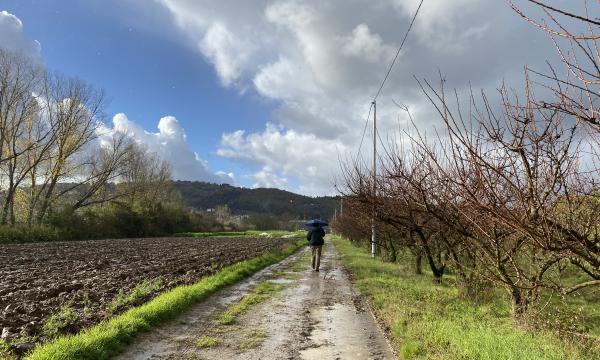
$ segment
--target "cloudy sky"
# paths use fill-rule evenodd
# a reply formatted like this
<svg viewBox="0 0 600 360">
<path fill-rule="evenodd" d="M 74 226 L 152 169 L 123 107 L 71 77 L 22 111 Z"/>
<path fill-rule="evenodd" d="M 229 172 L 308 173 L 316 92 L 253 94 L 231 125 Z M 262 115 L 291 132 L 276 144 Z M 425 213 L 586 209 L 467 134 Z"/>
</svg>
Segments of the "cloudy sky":
<svg viewBox="0 0 600 360">
<path fill-rule="evenodd" d="M 113 130 L 128 133 L 171 162 L 175 179 L 227 182 L 242 186 L 278 187 L 310 195 L 334 194 L 334 179 L 340 168 L 339 161 L 356 155 L 370 104 L 420 0 L 122 0 L 55 1 L 1 0 L 0 5 L 0 47 L 22 51 L 39 58 L 47 68 L 78 77 L 106 91 L 111 102 L 107 105 L 107 126 Z M 438 71 L 445 75 L 446 86 L 464 92 L 470 87 L 493 93 L 502 81 L 519 88 L 525 65 L 543 70 L 545 61 L 556 57 L 550 39 L 519 18 L 503 0 L 425 0 L 418 19 L 378 102 L 378 120 L 382 137 L 395 137 L 407 123 L 406 115 L 392 101 L 407 105 L 419 126 L 425 129 L 436 127 L 437 119 L 412 77 L 438 80 Z M 537 19 L 543 17 L 520 0 L 514 2 Z M 373 151 L 368 140 L 361 148 L 365 158 Z M 564 7 L 568 0 L 556 0 L 549 3 Z"/>
</svg>

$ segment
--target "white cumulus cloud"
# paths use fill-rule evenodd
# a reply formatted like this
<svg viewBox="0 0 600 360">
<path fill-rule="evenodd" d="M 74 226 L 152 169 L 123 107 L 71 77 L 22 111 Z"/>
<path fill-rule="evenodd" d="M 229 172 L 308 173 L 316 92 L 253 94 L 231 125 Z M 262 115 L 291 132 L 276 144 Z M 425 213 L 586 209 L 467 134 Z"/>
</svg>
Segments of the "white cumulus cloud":
<svg viewBox="0 0 600 360">
<path fill-rule="evenodd" d="M 262 165 L 261 170 L 248 176 L 256 181 L 255 186 L 275 186 L 288 189 L 288 176 L 296 179 L 301 184 L 297 190 L 307 194 L 322 194 L 323 190 L 333 187 L 333 178 L 339 168 L 338 160 L 340 156 L 344 157 L 348 150 L 346 146 L 335 141 L 329 141 L 308 133 L 303 133 L 268 124 L 263 132 L 247 134 L 241 130 L 223 135 L 217 154 L 236 161 Z"/>
<path fill-rule="evenodd" d="M 0 47 L 14 52 L 20 52 L 36 59 L 40 60 L 41 45 L 38 41 L 29 39 L 23 32 L 23 23 L 18 17 L 6 11 L 0 11 Z"/>
<path fill-rule="evenodd" d="M 249 55 L 249 46 L 244 43 L 228 30 L 224 24 L 216 22 L 209 27 L 199 45 L 202 52 L 213 64 L 223 85 L 228 86 L 235 82 L 240 76 Z"/>
<path fill-rule="evenodd" d="M 157 126 L 158 132 L 147 131 L 138 124 L 132 121 L 123 113 L 119 113 L 114 116 L 112 120 L 112 127 L 104 127 L 99 130 L 103 136 L 110 136 L 115 133 L 125 134 L 137 143 L 144 147 L 149 151 L 155 153 L 162 159 L 170 163 L 172 171 L 173 178 L 179 180 L 192 180 L 220 183 L 234 183 L 234 177 L 232 173 L 218 172 L 211 172 L 206 161 L 200 158 L 198 154 L 191 150 L 186 137 L 185 132 L 175 117 L 171 116 L 166 116 L 160 119 Z"/>
<path fill-rule="evenodd" d="M 271 188 L 288 189 L 289 186 L 287 178 L 280 177 L 273 173 L 268 170 L 268 168 L 266 168 L 253 174 L 246 176 L 256 182 L 252 186 L 256 188 L 260 187 L 267 188 Z"/>
<path fill-rule="evenodd" d="M 395 52 L 393 47 L 384 43 L 380 35 L 372 33 L 367 24 L 360 24 L 352 30 L 352 35 L 344 39 L 344 44 L 342 50 L 344 54 L 366 58 L 369 62 L 378 63 L 391 60 Z"/>
</svg>

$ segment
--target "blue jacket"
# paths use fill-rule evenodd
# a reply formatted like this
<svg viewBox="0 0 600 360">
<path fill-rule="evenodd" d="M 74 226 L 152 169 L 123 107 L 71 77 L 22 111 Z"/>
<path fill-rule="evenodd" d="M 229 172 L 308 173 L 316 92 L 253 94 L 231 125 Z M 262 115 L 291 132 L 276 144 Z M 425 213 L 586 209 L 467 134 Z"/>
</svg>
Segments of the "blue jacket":
<svg viewBox="0 0 600 360">
<path fill-rule="evenodd" d="M 307 236 L 307 241 L 308 239 L 310 245 L 313 246 L 321 246 L 325 243 L 324 242 L 325 231 L 320 227 L 316 228 L 314 228 L 308 231 Z"/>
</svg>

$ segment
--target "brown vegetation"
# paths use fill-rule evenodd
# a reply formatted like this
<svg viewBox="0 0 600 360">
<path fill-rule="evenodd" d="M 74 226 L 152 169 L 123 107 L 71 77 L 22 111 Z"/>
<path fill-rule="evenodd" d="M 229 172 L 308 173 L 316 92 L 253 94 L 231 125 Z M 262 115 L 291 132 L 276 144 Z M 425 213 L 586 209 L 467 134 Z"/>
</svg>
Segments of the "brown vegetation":
<svg viewBox="0 0 600 360">
<path fill-rule="evenodd" d="M 375 204 L 378 229 L 391 226 L 395 231 L 394 239 L 397 246 L 409 249 L 426 260 L 436 280 L 440 282 L 448 266 L 458 275 L 466 289 L 485 283 L 501 285 L 512 300 L 514 318 L 520 321 L 544 290 L 566 297 L 588 287 L 600 287 L 600 221 L 597 215 L 600 208 L 600 172 L 598 168 L 600 132 L 598 102 L 600 98 L 600 52 L 595 33 L 599 24 L 587 15 L 579 15 L 556 9 L 538 1 L 529 1 L 540 7 L 554 26 L 534 21 L 513 5 L 515 11 L 551 35 L 567 74 L 563 76 L 551 65 L 547 74 L 526 68 L 524 89 L 516 91 L 503 85 L 499 90 L 499 106 L 493 105 L 487 95 L 471 93 L 466 108 L 456 92 L 450 94 L 444 87 L 444 79 L 436 87 L 426 80 L 417 80 L 442 122 L 442 129 L 429 138 L 415 125 L 403 134 L 404 144 L 389 144 L 378 160 L 380 175 L 373 179 L 372 173 L 356 162 L 346 166 L 344 179 L 345 213 L 334 225 L 337 231 L 352 235 L 367 231 L 368 227 L 354 228 L 370 217 L 371 207 Z M 574 22 L 587 31 L 581 34 L 570 32 L 564 24 Z M 388 235 L 379 238 L 384 250 L 390 249 Z M 372 191 L 374 180 L 378 191 Z"/>
</svg>

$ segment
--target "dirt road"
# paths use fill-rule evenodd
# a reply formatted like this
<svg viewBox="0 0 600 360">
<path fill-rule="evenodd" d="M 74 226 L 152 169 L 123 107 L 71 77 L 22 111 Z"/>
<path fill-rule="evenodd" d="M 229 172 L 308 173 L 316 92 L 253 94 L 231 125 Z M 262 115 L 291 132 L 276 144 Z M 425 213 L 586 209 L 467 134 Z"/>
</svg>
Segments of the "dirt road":
<svg viewBox="0 0 600 360">
<path fill-rule="evenodd" d="M 324 256 L 320 272 L 311 272 L 307 249 L 258 273 L 248 280 L 220 292 L 194 307 L 178 318 L 142 336 L 121 355 L 119 359 L 356 359 L 394 359 L 393 355 L 387 342 L 361 297 L 352 286 L 347 273 L 341 266 L 338 255 L 330 242 L 323 250 Z M 256 300 L 256 290 L 266 284 L 271 291 L 264 301 Z M 232 309 L 237 315 L 233 321 L 223 324 L 219 315 Z M 238 313 L 240 304 L 251 304 Z"/>
</svg>

